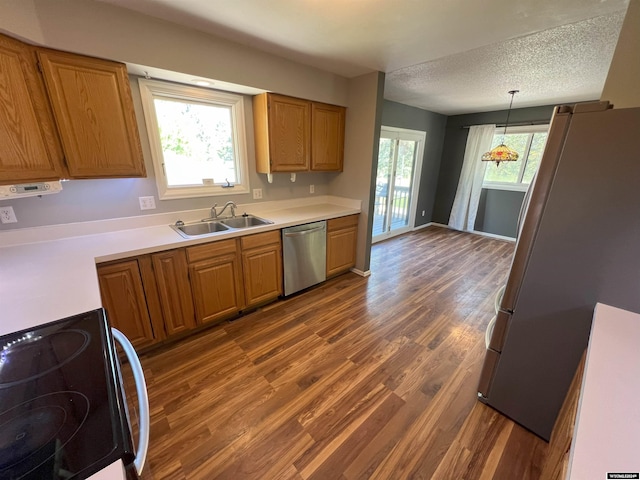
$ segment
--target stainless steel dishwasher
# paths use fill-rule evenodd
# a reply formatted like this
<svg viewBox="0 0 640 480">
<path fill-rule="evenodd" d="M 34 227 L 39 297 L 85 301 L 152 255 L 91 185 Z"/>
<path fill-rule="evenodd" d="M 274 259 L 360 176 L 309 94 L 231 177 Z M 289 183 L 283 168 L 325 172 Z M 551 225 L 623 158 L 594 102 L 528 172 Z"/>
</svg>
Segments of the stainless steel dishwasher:
<svg viewBox="0 0 640 480">
<path fill-rule="evenodd" d="M 326 221 L 322 221 L 282 229 L 284 274 L 284 295 L 286 296 L 326 280 Z"/>
</svg>

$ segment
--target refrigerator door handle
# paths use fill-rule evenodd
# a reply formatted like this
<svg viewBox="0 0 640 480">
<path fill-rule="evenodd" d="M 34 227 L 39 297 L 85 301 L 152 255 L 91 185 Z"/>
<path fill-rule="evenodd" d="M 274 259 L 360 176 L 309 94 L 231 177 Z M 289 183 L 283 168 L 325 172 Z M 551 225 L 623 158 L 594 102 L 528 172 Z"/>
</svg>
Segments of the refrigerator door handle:
<svg viewBox="0 0 640 480">
<path fill-rule="evenodd" d="M 112 333 L 114 338 L 122 347 L 130 363 L 132 370 L 135 382 L 139 406 L 139 433 L 138 446 L 134 463 L 138 476 L 142 472 L 146 459 L 149 443 L 150 417 L 148 398 L 143 370 L 139 359 L 134 348 L 128 339 L 123 333 L 112 327 Z"/>
<path fill-rule="evenodd" d="M 489 348 L 497 352 L 501 352 L 503 348 L 505 341 L 509 324 L 511 319 L 511 314 L 500 309 L 495 318 L 496 319 L 489 342 Z"/>
</svg>

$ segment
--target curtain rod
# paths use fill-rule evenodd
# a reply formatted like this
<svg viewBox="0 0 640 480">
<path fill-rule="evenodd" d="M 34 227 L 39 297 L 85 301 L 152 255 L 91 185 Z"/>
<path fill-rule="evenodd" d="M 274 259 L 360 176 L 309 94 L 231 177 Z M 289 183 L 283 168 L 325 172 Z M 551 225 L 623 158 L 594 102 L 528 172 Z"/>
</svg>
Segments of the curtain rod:
<svg viewBox="0 0 640 480">
<path fill-rule="evenodd" d="M 519 126 L 529 126 L 542 125 L 546 125 L 550 123 L 551 119 L 547 120 L 543 120 L 526 122 L 510 122 L 508 126 L 514 127 Z M 466 129 L 467 129 L 475 125 L 464 125 L 459 128 Z M 501 128 L 505 127 L 505 124 L 496 124 L 496 128 Z"/>
</svg>

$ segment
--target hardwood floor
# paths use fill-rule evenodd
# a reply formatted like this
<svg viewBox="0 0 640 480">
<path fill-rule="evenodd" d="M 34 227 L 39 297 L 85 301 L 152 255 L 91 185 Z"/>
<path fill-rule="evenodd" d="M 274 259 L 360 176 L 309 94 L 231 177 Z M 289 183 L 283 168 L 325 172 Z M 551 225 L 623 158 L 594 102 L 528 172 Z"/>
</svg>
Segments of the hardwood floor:
<svg viewBox="0 0 640 480">
<path fill-rule="evenodd" d="M 484 353 L 484 329 L 493 315 L 494 295 L 505 280 L 514 244 L 435 227 L 431 227 L 373 246 L 370 278 L 348 273 L 304 293 L 273 304 L 142 358 L 148 385 L 152 423 L 148 461 L 143 480 L 176 479 L 538 479 L 548 444 L 476 400 L 476 388 Z"/>
</svg>

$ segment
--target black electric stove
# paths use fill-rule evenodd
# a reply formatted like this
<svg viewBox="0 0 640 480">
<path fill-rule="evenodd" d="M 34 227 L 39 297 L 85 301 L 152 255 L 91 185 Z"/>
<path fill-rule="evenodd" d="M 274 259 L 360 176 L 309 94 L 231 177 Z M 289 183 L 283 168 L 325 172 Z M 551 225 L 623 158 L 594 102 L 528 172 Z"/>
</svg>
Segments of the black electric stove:
<svg viewBox="0 0 640 480">
<path fill-rule="evenodd" d="M 84 479 L 121 458 L 127 466 L 133 461 L 133 450 L 121 387 L 119 368 L 110 329 L 103 308 L 0 337 L 0 480 L 36 479 L 41 480 Z"/>
</svg>

